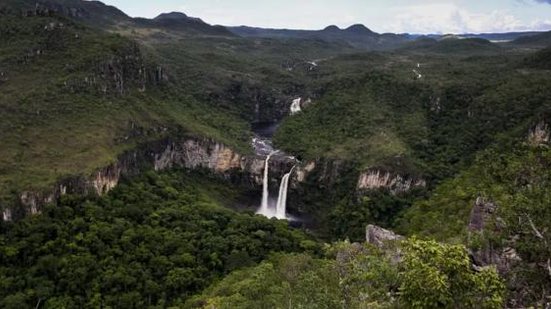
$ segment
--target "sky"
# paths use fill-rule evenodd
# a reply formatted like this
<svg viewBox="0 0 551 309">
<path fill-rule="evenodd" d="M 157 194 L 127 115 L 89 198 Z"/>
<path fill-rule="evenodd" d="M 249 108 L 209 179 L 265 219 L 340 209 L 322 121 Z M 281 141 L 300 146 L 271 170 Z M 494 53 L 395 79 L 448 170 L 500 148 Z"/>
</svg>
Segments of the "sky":
<svg viewBox="0 0 551 309">
<path fill-rule="evenodd" d="M 115 6 L 131 16 L 152 18 L 163 12 L 179 11 L 191 16 L 198 17 L 209 23 L 230 26 L 244 25 L 271 28 L 306 29 L 322 29 L 329 25 L 336 25 L 343 28 L 360 22 L 375 32 L 414 33 L 471 33 L 540 30 L 551 30 L 551 0 L 372 0 L 193 0 L 102 0 L 107 4 Z"/>
</svg>

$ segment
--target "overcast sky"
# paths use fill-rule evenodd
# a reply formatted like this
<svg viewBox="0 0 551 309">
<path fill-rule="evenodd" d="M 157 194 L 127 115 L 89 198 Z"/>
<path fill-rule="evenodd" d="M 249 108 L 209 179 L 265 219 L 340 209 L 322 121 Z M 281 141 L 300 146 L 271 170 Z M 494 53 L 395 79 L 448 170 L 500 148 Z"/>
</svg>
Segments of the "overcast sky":
<svg viewBox="0 0 551 309">
<path fill-rule="evenodd" d="M 198 17 L 209 23 L 232 26 L 243 25 L 262 27 L 299 29 L 320 29 L 332 24 L 343 27 L 360 22 L 376 32 L 440 33 L 499 32 L 533 30 L 551 30 L 551 0 L 366 0 L 189 0 L 103 0 L 106 4 L 114 5 L 133 17 L 154 17 L 162 12 L 179 11 L 191 16 Z"/>
</svg>

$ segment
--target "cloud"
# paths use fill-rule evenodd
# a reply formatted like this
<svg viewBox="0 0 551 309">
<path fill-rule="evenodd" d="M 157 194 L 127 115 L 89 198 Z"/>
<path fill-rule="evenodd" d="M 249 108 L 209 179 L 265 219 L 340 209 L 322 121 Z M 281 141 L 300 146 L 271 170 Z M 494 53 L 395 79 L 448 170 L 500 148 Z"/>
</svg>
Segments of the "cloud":
<svg viewBox="0 0 551 309">
<path fill-rule="evenodd" d="M 543 3 L 551 4 L 551 0 L 536 0 L 536 2 Z"/>
<path fill-rule="evenodd" d="M 551 23 L 551 19 L 545 20 L 535 20 L 529 23 L 522 21 L 508 10 L 495 10 L 483 13 L 470 11 L 453 3 L 431 3 L 398 7 L 394 8 L 395 13 L 393 20 L 389 22 L 385 31 L 396 32 L 407 31 L 411 33 L 470 33 L 493 32 L 502 32 L 528 30 L 545 30 L 550 28 Z"/>
</svg>

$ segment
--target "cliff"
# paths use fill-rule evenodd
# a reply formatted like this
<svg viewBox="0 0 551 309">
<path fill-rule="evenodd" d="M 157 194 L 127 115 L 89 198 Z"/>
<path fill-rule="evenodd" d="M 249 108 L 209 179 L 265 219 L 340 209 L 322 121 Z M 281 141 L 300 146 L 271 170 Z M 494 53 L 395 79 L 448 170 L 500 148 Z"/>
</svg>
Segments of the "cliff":
<svg viewBox="0 0 551 309">
<path fill-rule="evenodd" d="M 207 169 L 231 182 L 259 189 L 261 185 L 265 157 L 253 155 L 241 155 L 225 145 L 209 139 L 193 137 L 184 137 L 179 139 L 167 139 L 142 145 L 138 149 L 126 152 L 120 156 L 116 162 L 98 170 L 91 175 L 84 175 L 74 176 L 59 180 L 50 190 L 21 192 L 18 196 L 17 202 L 10 205 L 0 205 L 2 210 L 2 221 L 16 220 L 25 216 L 40 213 L 45 204 L 55 203 L 57 199 L 66 194 L 95 195 L 104 195 L 114 188 L 125 177 L 130 177 L 150 168 L 159 171 L 175 167 L 179 167 L 191 169 Z M 270 161 L 270 181 L 278 184 L 283 174 L 287 172 L 295 162 L 283 157 Z"/>
<path fill-rule="evenodd" d="M 375 170 L 370 170 L 360 174 L 357 185 L 357 190 L 360 191 L 383 189 L 388 189 L 394 194 L 406 192 L 414 188 L 422 188 L 426 187 L 426 181 L 420 178 L 411 176 L 404 176 L 399 174 L 395 174 L 387 171 Z"/>
</svg>

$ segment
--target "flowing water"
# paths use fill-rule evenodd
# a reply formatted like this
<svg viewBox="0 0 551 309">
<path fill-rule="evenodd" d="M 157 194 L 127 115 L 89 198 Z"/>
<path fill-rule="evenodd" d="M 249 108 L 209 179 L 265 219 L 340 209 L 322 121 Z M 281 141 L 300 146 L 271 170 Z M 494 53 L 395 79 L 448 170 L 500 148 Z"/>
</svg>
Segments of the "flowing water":
<svg viewBox="0 0 551 309">
<path fill-rule="evenodd" d="M 301 111 L 301 98 L 294 99 L 290 107 L 290 111 L 291 115 L 293 115 Z"/>
<path fill-rule="evenodd" d="M 262 195 L 260 205 L 256 213 L 270 218 L 275 217 L 279 219 L 290 219 L 286 211 L 287 194 L 290 178 L 295 167 L 282 177 L 279 189 L 279 194 L 276 200 L 270 196 L 270 174 L 269 170 L 270 166 L 270 160 L 277 156 L 280 160 L 282 156 L 284 157 L 291 158 L 273 147 L 271 139 L 278 125 L 277 123 L 260 123 L 253 126 L 253 129 L 256 134 L 252 141 L 253 148 L 258 156 L 266 156 L 264 163 L 264 167 L 262 183 Z M 299 110 L 300 108 L 300 99 L 295 100 L 292 104 L 299 104 Z"/>
<path fill-rule="evenodd" d="M 287 219 L 286 206 L 289 179 L 295 167 L 294 165 L 289 172 L 290 173 L 285 174 L 282 179 L 279 190 L 279 194 L 276 206 L 276 212 L 275 217 L 279 219 Z"/>
<path fill-rule="evenodd" d="M 275 152 L 271 152 L 266 158 L 265 162 L 263 180 L 263 189 L 260 209 L 256 212 L 259 214 L 269 217 L 273 212 L 270 208 L 269 201 L 269 161 L 271 157 Z"/>
</svg>

